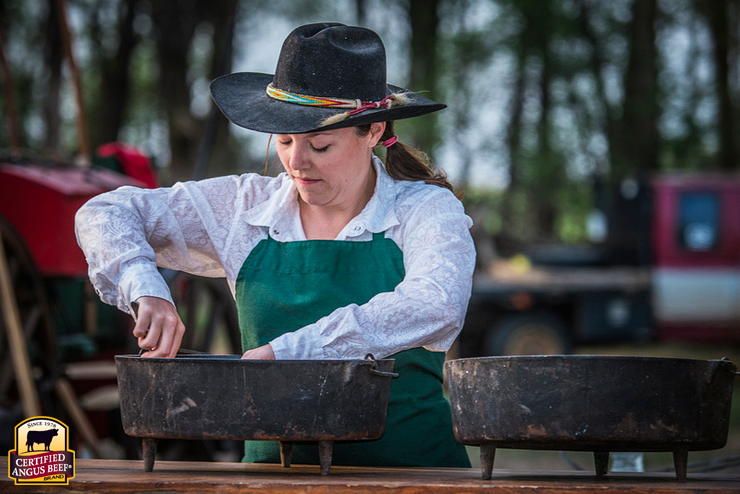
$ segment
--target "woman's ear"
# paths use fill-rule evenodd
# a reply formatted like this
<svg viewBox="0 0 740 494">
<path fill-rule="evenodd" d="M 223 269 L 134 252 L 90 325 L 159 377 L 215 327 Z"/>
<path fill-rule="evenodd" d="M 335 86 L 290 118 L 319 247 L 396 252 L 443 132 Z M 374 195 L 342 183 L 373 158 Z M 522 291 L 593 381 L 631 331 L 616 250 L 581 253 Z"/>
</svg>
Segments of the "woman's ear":
<svg viewBox="0 0 740 494">
<path fill-rule="evenodd" d="M 386 122 L 375 122 L 375 123 L 370 124 L 369 138 L 370 137 L 369 143 L 369 147 L 373 148 L 378 145 L 381 138 L 385 130 Z"/>
</svg>

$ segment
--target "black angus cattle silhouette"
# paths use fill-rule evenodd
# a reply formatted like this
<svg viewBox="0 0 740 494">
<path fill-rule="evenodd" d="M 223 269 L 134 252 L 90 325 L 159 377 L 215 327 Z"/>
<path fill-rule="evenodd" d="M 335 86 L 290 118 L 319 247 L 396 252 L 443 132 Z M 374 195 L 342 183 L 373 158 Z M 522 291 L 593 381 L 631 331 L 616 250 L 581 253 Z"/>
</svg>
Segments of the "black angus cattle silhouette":
<svg viewBox="0 0 740 494">
<path fill-rule="evenodd" d="M 45 446 L 44 451 L 49 451 L 50 445 L 54 437 L 58 435 L 58 429 L 46 429 L 48 430 L 34 431 L 29 431 L 27 434 L 27 439 L 26 444 L 27 448 L 27 452 L 32 452 L 34 451 L 33 447 L 34 443 L 44 444 Z"/>
</svg>

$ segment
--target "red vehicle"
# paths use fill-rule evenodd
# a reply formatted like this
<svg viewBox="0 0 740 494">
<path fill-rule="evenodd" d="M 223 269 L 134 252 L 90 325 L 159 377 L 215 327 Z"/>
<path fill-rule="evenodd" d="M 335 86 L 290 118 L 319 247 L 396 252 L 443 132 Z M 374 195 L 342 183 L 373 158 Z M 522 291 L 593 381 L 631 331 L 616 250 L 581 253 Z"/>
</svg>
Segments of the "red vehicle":
<svg viewBox="0 0 740 494">
<path fill-rule="evenodd" d="M 614 187 L 597 187 L 596 192 L 596 211 L 590 221 L 594 242 L 587 247 L 547 246 L 529 249 L 524 262 L 497 262 L 487 271 L 477 273 L 467 320 L 460 338 L 460 351 L 464 356 L 566 353 L 578 344 L 661 339 L 739 342 L 740 335 L 740 176 L 698 174 L 626 180 Z"/>
<path fill-rule="evenodd" d="M 652 244 L 655 258 L 652 269 L 653 291 L 653 308 L 656 325 L 656 337 L 663 338 L 740 341 L 740 179 L 723 176 L 695 176 L 691 177 L 666 177 L 654 181 L 654 206 Z"/>
<path fill-rule="evenodd" d="M 42 414 L 56 417 L 70 425 L 73 441 L 78 443 L 87 429 L 86 446 L 94 447 L 93 432 L 100 438 L 110 438 L 127 448 L 126 457 L 137 458 L 136 444 L 125 437 L 116 416 L 116 379 L 113 354 L 137 353 L 136 340 L 131 337 L 132 317 L 100 301 L 88 280 L 87 264 L 74 234 L 74 215 L 81 205 L 94 195 L 126 185 L 153 187 L 157 185 L 149 157 L 130 146 L 114 143 L 99 147 L 92 167 L 17 157 L 0 157 L 0 231 L 12 288 L 29 362 L 24 372 L 34 384 Z M 224 280 L 200 278 L 179 273 L 163 271 L 189 331 L 182 348 L 199 351 L 239 351 L 240 338 L 233 299 Z M 10 328 L 0 316 L 0 431 L 12 431 L 26 414 L 22 407 L 24 390 L 11 357 L 14 350 L 9 337 Z M 190 450 L 186 452 L 208 457 L 222 453 L 212 445 L 204 452 Z M 0 446 L 11 449 L 11 436 L 0 434 Z M 92 451 L 93 456 L 104 457 L 105 451 Z"/>
<path fill-rule="evenodd" d="M 68 387 L 58 387 L 67 372 L 66 362 L 84 360 L 125 345 L 124 340 L 129 321 L 97 302 L 87 278 L 87 263 L 76 242 L 74 231 L 74 216 L 78 208 L 88 199 L 97 194 L 124 185 L 142 185 L 131 177 L 104 169 L 95 169 L 46 161 L 10 157 L 0 160 L 0 231 L 9 278 L 24 340 L 23 348 L 15 346 L 10 336 L 13 326 L 0 317 L 0 425 L 10 431 L 28 411 L 20 406 L 35 402 L 30 389 L 21 385 L 27 375 L 33 383 L 39 407 L 35 412 L 68 420 L 70 416 L 62 405 L 61 391 L 66 399 L 72 399 Z M 28 356 L 28 366 L 20 370 L 12 354 L 24 350 Z M 98 373 L 99 379 L 86 380 L 85 386 L 97 386 L 112 376 Z M 88 390 L 79 387 L 80 381 L 72 381 L 80 394 Z M 77 431 L 77 423 L 71 427 Z"/>
</svg>

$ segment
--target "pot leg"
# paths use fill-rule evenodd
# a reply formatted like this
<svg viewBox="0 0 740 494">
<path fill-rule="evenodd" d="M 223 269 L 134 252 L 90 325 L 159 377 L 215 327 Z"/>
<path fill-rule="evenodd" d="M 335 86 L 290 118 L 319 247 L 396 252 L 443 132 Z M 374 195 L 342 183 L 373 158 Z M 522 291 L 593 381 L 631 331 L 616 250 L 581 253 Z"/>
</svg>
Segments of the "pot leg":
<svg viewBox="0 0 740 494">
<path fill-rule="evenodd" d="M 283 467 L 287 468 L 291 466 L 292 456 L 292 452 L 293 442 L 286 442 L 280 441 L 280 449 L 281 463 Z"/>
<path fill-rule="evenodd" d="M 157 439 L 151 438 L 142 438 L 142 449 L 144 464 L 144 472 L 152 472 L 154 464 L 157 447 Z"/>
<path fill-rule="evenodd" d="M 496 447 L 495 444 L 488 443 L 480 444 L 480 452 L 481 468 L 482 478 L 485 480 L 490 480 L 492 476 L 492 473 L 495 456 Z"/>
<path fill-rule="evenodd" d="M 606 475 L 608 471 L 610 453 L 608 452 L 594 452 L 594 460 L 596 475 L 601 477 Z"/>
<path fill-rule="evenodd" d="M 321 475 L 329 475 L 332 461 L 333 453 L 334 441 L 318 441 L 319 454 L 321 470 Z"/>
<path fill-rule="evenodd" d="M 687 477 L 688 452 L 688 448 L 679 448 L 673 451 L 673 456 L 676 475 L 677 479 L 681 482 L 685 482 Z"/>
</svg>

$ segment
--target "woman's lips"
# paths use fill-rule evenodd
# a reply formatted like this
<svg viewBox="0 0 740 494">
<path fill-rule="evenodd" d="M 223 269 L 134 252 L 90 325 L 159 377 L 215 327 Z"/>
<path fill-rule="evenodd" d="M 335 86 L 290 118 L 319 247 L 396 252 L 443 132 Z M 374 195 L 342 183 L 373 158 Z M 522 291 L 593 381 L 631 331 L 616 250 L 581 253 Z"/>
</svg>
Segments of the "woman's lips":
<svg viewBox="0 0 740 494">
<path fill-rule="evenodd" d="M 294 180 L 299 183 L 303 185 L 311 185 L 317 183 L 321 181 L 320 179 L 314 179 L 303 177 L 294 177 Z"/>
</svg>

